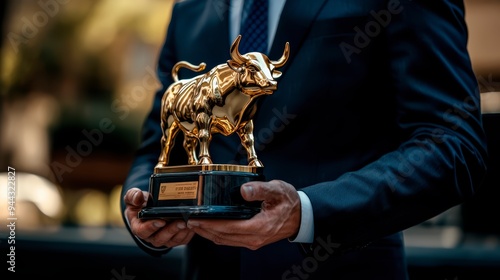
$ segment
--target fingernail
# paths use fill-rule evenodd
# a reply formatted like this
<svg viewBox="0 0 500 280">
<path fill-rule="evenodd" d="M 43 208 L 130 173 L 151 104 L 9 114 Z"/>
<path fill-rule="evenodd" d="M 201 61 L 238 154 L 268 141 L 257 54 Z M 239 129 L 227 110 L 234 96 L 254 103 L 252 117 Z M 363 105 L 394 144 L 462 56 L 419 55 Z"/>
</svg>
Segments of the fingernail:
<svg viewBox="0 0 500 280">
<path fill-rule="evenodd" d="M 253 195 L 253 187 L 249 185 L 243 185 L 242 188 L 244 193 L 247 198 L 251 198 Z"/>
<path fill-rule="evenodd" d="M 187 223 L 187 227 L 189 228 L 198 227 L 199 225 L 199 223 L 194 221 L 188 221 Z"/>
<path fill-rule="evenodd" d="M 164 226 L 165 224 L 165 222 L 161 221 L 155 221 L 153 224 L 155 227 L 160 228 Z"/>
<path fill-rule="evenodd" d="M 185 229 L 186 227 L 186 226 L 184 222 L 181 222 L 177 223 L 178 230 L 179 229 Z"/>
<path fill-rule="evenodd" d="M 140 191 L 135 191 L 132 198 L 132 201 L 135 201 L 137 196 Z"/>
</svg>

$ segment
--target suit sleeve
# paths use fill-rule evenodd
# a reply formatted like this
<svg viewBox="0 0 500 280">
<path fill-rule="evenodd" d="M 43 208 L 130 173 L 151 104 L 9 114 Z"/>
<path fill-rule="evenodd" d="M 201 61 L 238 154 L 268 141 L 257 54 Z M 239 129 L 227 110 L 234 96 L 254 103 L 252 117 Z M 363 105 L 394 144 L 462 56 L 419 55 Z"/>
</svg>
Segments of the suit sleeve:
<svg viewBox="0 0 500 280">
<path fill-rule="evenodd" d="M 121 196 L 121 209 L 123 219 L 128 230 L 130 231 L 129 224 L 124 214 L 125 207 L 123 197 L 128 190 L 135 187 L 145 191 L 149 191 L 149 179 L 157 163 L 161 148 L 160 140 L 162 136 L 160 116 L 161 114 L 161 101 L 163 94 L 166 89 L 173 81 L 170 74 L 173 64 L 175 63 L 172 48 L 174 35 L 167 37 L 161 50 L 157 70 L 157 74 L 162 86 L 155 94 L 152 106 L 143 124 L 141 134 L 141 143 L 136 153 L 135 157 L 123 186 Z M 152 255 L 157 256 L 161 255 L 169 251 L 169 248 L 157 248 L 138 238 L 132 234 L 134 240 L 140 248 Z M 172 12 L 172 18 L 168 28 L 167 34 L 170 34 L 170 30 L 174 30 L 175 20 L 175 5 Z"/>
<path fill-rule="evenodd" d="M 388 1 L 388 10 L 392 12 L 390 21 L 379 35 L 389 47 L 388 53 L 397 109 L 397 126 L 403 136 L 398 147 L 360 169 L 344 174 L 334 181 L 320 183 L 303 189 L 312 202 L 315 228 L 315 238 L 345 244 L 354 244 L 368 242 L 405 229 L 422 222 L 470 198 L 481 184 L 486 171 L 485 160 L 486 154 L 485 137 L 482 128 L 478 87 L 467 50 L 467 29 L 464 19 L 464 7 L 462 1 L 448 1 L 406 0 L 402 1 Z"/>
</svg>

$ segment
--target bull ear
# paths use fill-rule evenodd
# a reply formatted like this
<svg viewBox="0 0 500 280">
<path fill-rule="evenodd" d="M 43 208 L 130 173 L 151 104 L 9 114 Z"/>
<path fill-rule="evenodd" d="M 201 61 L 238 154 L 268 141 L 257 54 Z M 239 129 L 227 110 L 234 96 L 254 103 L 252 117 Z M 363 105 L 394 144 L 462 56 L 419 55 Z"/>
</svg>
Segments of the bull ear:
<svg viewBox="0 0 500 280">
<path fill-rule="evenodd" d="M 227 64 L 230 68 L 238 73 L 241 73 L 242 71 L 241 64 L 240 64 L 233 60 L 229 60 L 228 59 Z"/>
<path fill-rule="evenodd" d="M 276 79 L 280 77 L 281 77 L 282 73 L 282 72 L 277 70 L 273 70 L 272 75 L 274 79 Z"/>
</svg>

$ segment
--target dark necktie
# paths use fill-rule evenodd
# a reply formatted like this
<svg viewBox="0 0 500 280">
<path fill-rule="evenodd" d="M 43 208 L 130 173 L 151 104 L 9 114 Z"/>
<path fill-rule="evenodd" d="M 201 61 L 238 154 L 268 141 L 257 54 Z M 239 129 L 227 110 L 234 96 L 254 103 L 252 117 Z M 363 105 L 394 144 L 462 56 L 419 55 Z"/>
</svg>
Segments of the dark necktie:
<svg viewBox="0 0 500 280">
<path fill-rule="evenodd" d="M 245 0 L 242 13 L 242 22 L 240 32 L 242 36 L 239 48 L 240 53 L 244 54 L 248 52 L 256 52 L 267 53 L 268 17 L 268 0 Z"/>
</svg>

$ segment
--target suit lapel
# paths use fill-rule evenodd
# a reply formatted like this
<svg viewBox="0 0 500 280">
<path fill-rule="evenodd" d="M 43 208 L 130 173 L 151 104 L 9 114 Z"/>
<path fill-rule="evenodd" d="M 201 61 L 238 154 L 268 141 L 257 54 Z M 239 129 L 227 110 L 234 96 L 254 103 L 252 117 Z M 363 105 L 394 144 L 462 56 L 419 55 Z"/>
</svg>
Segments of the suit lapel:
<svg viewBox="0 0 500 280">
<path fill-rule="evenodd" d="M 201 24 L 198 29 L 199 34 L 199 38 L 204 38 L 204 44 L 209 50 L 213 57 L 220 59 L 223 58 L 222 62 L 229 57 L 229 50 L 230 46 L 229 37 L 229 0 L 209 0 L 203 12 L 200 16 L 201 17 L 198 22 Z M 199 1 L 202 6 L 204 1 Z"/>
<path fill-rule="evenodd" d="M 290 42 L 290 48 L 291 52 L 289 60 L 282 69 L 284 70 L 292 63 L 293 58 L 300 48 L 305 37 L 317 15 L 327 0 L 316 0 L 312 1 L 294 0 L 287 0 L 284 5 L 282 15 L 279 21 L 274 41 L 273 42 L 270 53 L 270 58 L 274 60 L 278 59 L 283 53 L 284 47 L 286 42 Z"/>
</svg>

